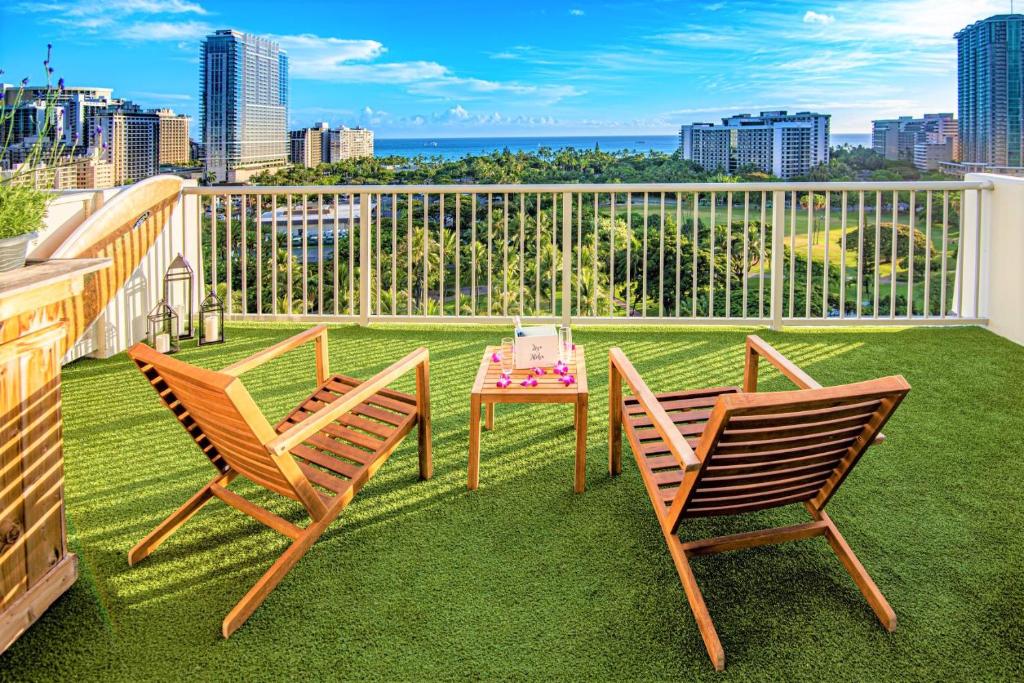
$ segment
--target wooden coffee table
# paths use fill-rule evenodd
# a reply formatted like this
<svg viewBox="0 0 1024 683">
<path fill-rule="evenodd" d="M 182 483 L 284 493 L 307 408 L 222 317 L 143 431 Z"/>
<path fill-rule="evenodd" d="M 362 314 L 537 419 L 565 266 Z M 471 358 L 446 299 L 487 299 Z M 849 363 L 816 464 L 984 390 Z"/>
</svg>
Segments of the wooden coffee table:
<svg viewBox="0 0 1024 683">
<path fill-rule="evenodd" d="M 576 434 L 574 490 L 581 494 L 585 488 L 586 441 L 588 401 L 589 397 L 583 346 L 576 346 L 573 361 L 569 363 L 569 373 L 575 376 L 577 382 L 567 387 L 558 381 L 559 377 L 549 368 L 545 368 L 546 373 L 537 377 L 538 385 L 533 387 L 524 387 L 519 384 L 532 373 L 528 370 L 514 370 L 511 374 L 512 381 L 510 386 L 503 389 L 496 386 L 501 370 L 501 365 L 492 361 L 492 355 L 501 348 L 491 345 L 485 349 L 472 390 L 470 400 L 470 444 L 467 487 L 474 491 L 479 483 L 480 431 L 481 407 L 486 411 L 485 423 L 488 431 L 494 428 L 494 406 L 498 403 L 573 403 Z"/>
</svg>

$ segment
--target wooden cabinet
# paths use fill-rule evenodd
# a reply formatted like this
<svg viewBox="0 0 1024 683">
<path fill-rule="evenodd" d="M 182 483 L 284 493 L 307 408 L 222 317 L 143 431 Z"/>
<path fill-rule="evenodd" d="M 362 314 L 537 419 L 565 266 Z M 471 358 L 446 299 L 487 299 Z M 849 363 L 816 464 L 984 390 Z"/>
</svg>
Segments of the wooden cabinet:
<svg viewBox="0 0 1024 683">
<path fill-rule="evenodd" d="M 105 258 L 43 261 L 16 271 L 0 274 L 0 653 L 7 649 L 77 578 L 76 556 L 68 551 L 64 508 L 61 403 L 61 362 L 68 344 L 66 316 L 81 299 L 85 277 L 110 263 Z"/>
</svg>

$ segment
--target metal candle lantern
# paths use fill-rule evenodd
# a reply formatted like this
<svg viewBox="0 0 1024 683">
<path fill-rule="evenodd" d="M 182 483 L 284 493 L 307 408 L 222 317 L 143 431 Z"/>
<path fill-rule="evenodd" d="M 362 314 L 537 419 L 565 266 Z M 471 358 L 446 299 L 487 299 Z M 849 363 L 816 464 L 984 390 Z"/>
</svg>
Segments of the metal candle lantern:
<svg viewBox="0 0 1024 683">
<path fill-rule="evenodd" d="M 200 303 L 199 320 L 199 345 L 211 344 L 224 342 L 224 308 L 222 303 L 211 288 L 210 294 Z"/>
<path fill-rule="evenodd" d="M 177 315 L 179 324 L 178 335 L 179 339 L 191 339 L 194 335 L 192 308 L 193 302 L 194 272 L 187 260 L 179 253 L 169 266 L 164 278 L 164 299 Z"/>
<path fill-rule="evenodd" d="M 167 304 L 166 300 L 161 300 L 148 316 L 148 343 L 160 353 L 169 354 L 177 352 L 179 348 L 179 323 L 177 315 L 173 309 Z"/>
</svg>

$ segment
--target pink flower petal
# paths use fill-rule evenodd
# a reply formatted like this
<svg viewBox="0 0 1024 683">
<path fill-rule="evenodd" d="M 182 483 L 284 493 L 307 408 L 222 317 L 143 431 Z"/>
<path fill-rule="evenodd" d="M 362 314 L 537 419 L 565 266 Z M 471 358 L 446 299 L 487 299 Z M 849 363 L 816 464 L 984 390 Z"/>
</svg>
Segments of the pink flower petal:
<svg viewBox="0 0 1024 683">
<path fill-rule="evenodd" d="M 534 387 L 538 385 L 538 381 L 535 377 L 531 375 L 525 379 L 521 382 L 521 386 L 526 387 Z"/>
<path fill-rule="evenodd" d="M 533 369 L 532 367 L 532 372 L 536 375 L 542 375 L 546 374 L 546 370 L 544 368 L 538 367 L 534 367 Z"/>
<path fill-rule="evenodd" d="M 492 363 L 497 363 L 501 362 L 501 354 L 497 352 L 496 352 L 492 354 L 491 359 Z"/>
<path fill-rule="evenodd" d="M 511 383 L 511 379 L 506 376 L 502 376 L 497 380 L 496 384 L 497 388 L 501 388 L 503 389 L 509 387 Z"/>
<path fill-rule="evenodd" d="M 559 381 L 563 383 L 566 387 L 570 386 L 576 382 L 574 375 L 565 375 L 561 377 L 560 376 Z"/>
</svg>

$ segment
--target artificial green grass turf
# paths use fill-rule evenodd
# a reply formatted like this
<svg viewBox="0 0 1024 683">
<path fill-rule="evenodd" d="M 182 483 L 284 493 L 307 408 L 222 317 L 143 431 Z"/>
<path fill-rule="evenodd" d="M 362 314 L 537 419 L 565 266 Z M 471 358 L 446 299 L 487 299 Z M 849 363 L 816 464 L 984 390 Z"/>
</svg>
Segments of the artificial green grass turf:
<svg viewBox="0 0 1024 683">
<path fill-rule="evenodd" d="M 744 330 L 578 329 L 575 340 L 586 345 L 591 395 L 587 493 L 572 494 L 572 426 L 568 406 L 498 406 L 496 432 L 483 434 L 480 489 L 467 493 L 468 395 L 483 344 L 497 342 L 503 328 L 341 327 L 331 329 L 332 369 L 365 378 L 419 345 L 431 348 L 435 476 L 430 482 L 417 482 L 416 438 L 407 441 L 240 631 L 227 641 L 219 637 L 221 619 L 285 547 L 285 539 L 215 500 L 140 566 L 128 568 L 126 551 L 209 479 L 213 470 L 124 355 L 105 361 L 80 361 L 64 369 L 67 510 L 73 548 L 80 554 L 81 579 L 0 660 L 0 680 L 178 680 L 543 678 L 548 679 L 832 679 L 855 680 L 1020 679 L 1022 674 L 1024 515 L 1020 501 L 1024 475 L 1024 349 L 979 329 L 945 329 L 760 332 L 821 381 L 833 384 L 902 372 L 914 388 L 885 430 L 890 441 L 866 455 L 827 508 L 900 617 L 896 633 L 886 634 L 823 539 L 695 559 L 694 567 L 726 651 L 727 673 L 714 674 L 627 445 L 622 478 L 607 478 L 607 349 L 621 345 L 655 391 L 739 382 Z M 243 377 L 270 419 L 278 418 L 307 392 L 314 380 L 310 346 Z M 227 345 L 183 350 L 182 360 L 219 368 L 303 329 L 300 325 L 229 326 Z M 682 537 L 697 538 L 804 520 L 802 509 L 788 508 L 737 518 L 687 521 Z M 239 489 L 298 522 L 298 507 L 248 486 Z M 763 389 L 787 389 L 786 381 L 763 370 Z M 395 386 L 412 391 L 411 376 Z"/>
</svg>

